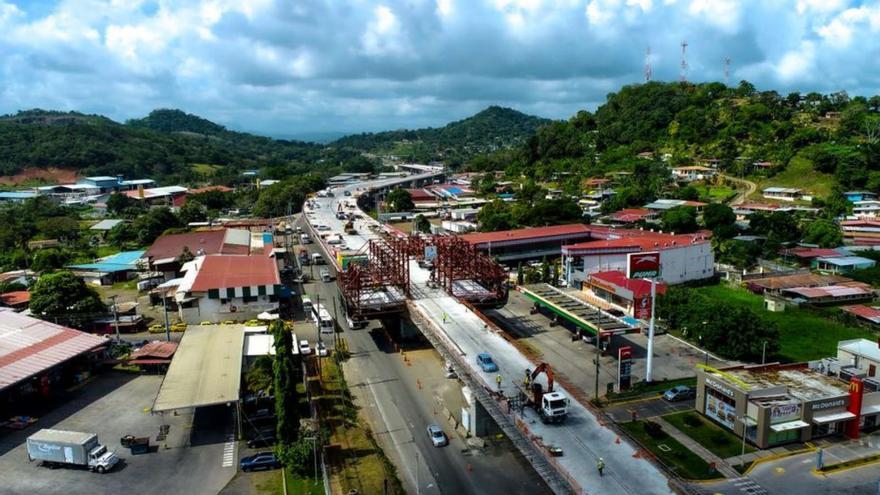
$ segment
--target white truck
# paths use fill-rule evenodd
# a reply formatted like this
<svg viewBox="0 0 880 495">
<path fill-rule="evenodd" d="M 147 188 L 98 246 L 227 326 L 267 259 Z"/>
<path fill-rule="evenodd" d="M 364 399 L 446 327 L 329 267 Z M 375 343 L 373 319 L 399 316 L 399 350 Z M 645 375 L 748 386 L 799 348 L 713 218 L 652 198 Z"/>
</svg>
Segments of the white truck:
<svg viewBox="0 0 880 495">
<path fill-rule="evenodd" d="M 98 442 L 98 434 L 51 429 L 42 429 L 26 439 L 28 456 L 30 461 L 37 460 L 41 461 L 43 466 L 52 467 L 66 465 L 80 466 L 87 467 L 90 471 L 102 474 L 110 470 L 118 463 L 119 459 L 115 452 L 109 450 Z"/>
<path fill-rule="evenodd" d="M 568 415 L 568 410 L 569 400 L 565 394 L 558 391 L 554 391 L 555 376 L 549 364 L 545 363 L 540 363 L 534 371 L 527 369 L 526 371 L 527 389 L 530 394 L 529 400 L 539 415 L 543 423 L 561 423 L 565 421 Z M 546 376 L 547 385 L 546 389 L 536 380 L 543 372 Z"/>
</svg>

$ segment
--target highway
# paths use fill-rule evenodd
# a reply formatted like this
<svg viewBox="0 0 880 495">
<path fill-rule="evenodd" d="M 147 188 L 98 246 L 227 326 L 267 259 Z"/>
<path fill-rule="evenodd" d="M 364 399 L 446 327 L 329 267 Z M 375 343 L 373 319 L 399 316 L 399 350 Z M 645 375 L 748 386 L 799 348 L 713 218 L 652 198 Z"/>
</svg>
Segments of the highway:
<svg viewBox="0 0 880 495">
<path fill-rule="evenodd" d="M 363 398 L 362 404 L 376 436 L 385 453 L 398 468 L 398 476 L 409 493 L 477 494 L 481 493 L 538 494 L 550 493 L 538 476 L 518 453 L 510 452 L 486 454 L 471 452 L 468 447 L 435 413 L 436 408 L 427 393 L 419 388 L 413 371 L 394 350 L 377 322 L 371 322 L 366 329 L 350 330 L 344 318 L 337 318 L 349 346 L 352 356 L 345 366 L 347 380 L 355 395 Z M 327 283 L 316 282 L 305 286 L 305 292 L 315 301 L 318 293 L 322 302 L 333 313 L 332 301 L 339 296 L 335 282 Z M 451 445 L 441 448 L 433 448 L 425 430 L 427 424 L 436 422 L 441 425 L 450 437 Z M 431 373 L 442 378 L 444 371 L 440 360 L 435 363 L 428 363 L 433 369 L 419 369 L 418 373 Z M 308 244 L 306 249 L 328 255 L 320 244 Z M 330 269 L 335 274 L 335 268 L 331 264 Z"/>
<path fill-rule="evenodd" d="M 654 465 L 644 459 L 633 457 L 636 450 L 599 421 L 584 405 L 572 400 L 570 406 L 570 417 L 564 425 L 543 425 L 528 408 L 522 422 L 531 434 L 541 436 L 544 442 L 562 448 L 566 455 L 556 460 L 559 471 L 568 478 L 573 491 L 619 495 L 650 494 L 663 495 L 673 493 L 666 478 Z M 409 266 L 414 293 L 426 294 L 414 300 L 414 308 L 435 327 L 446 350 L 456 353 L 471 376 L 488 389 L 496 388 L 495 380 L 481 371 L 473 360 L 477 353 L 489 351 L 499 363 L 504 384 L 520 383 L 525 369 L 534 366 L 508 342 L 485 325 L 481 319 L 454 298 L 427 287 L 428 272 L 413 262 Z M 334 196 L 314 198 L 313 207 L 305 209 L 307 219 L 312 226 L 322 225 L 336 233 L 343 231 L 343 221 L 336 219 L 335 214 L 341 201 L 345 210 L 352 200 L 345 195 L 346 190 L 352 194 L 359 189 L 379 187 L 373 181 L 332 189 Z M 376 221 L 356 210 L 363 218 L 357 226 L 358 236 L 343 236 L 349 249 L 358 249 L 381 228 Z M 600 476 L 595 467 L 600 457 L 606 462 L 605 476 Z M 388 185 L 389 181 L 383 181 L 382 186 Z"/>
</svg>

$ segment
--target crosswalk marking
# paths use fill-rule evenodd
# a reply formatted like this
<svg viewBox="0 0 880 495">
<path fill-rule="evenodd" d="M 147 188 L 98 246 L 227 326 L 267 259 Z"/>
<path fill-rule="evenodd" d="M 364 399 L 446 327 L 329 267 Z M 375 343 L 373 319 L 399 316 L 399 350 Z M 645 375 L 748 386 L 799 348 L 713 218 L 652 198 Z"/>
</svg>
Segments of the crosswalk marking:
<svg viewBox="0 0 880 495">
<path fill-rule="evenodd" d="M 231 467 L 234 465 L 235 457 L 235 446 L 236 446 L 234 434 L 227 434 L 225 438 L 226 442 L 224 445 L 222 460 L 222 467 Z"/>
</svg>

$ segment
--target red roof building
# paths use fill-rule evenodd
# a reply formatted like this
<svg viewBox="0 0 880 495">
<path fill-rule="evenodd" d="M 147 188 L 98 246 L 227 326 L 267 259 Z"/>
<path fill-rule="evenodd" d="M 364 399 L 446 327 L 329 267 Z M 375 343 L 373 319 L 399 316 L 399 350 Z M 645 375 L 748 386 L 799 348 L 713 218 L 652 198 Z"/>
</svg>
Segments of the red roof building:
<svg viewBox="0 0 880 495">
<path fill-rule="evenodd" d="M 180 256 L 186 246 L 194 256 L 219 254 L 240 255 L 250 255 L 250 232 L 246 230 L 221 228 L 217 229 L 175 234 L 164 235 L 158 238 L 142 256 L 152 265 L 173 264 L 176 258 Z"/>
<path fill-rule="evenodd" d="M 875 324 L 880 324 L 880 309 L 863 305 L 852 305 L 840 307 L 842 310 Z"/>
<path fill-rule="evenodd" d="M 178 343 L 165 341 L 152 341 L 131 353 L 129 357 L 129 364 L 148 365 L 155 365 L 170 364 L 172 358 L 178 347 Z"/>
<path fill-rule="evenodd" d="M 421 189 L 407 189 L 407 191 L 410 195 L 412 200 L 414 203 L 427 202 L 435 202 L 439 199 L 435 195 L 431 194 L 428 190 L 419 188 Z"/>
<path fill-rule="evenodd" d="M 655 218 L 658 214 L 656 212 L 646 209 L 624 209 L 613 213 L 608 216 L 612 223 L 627 224 L 643 221 Z"/>
<path fill-rule="evenodd" d="M 528 228 L 491 232 L 465 234 L 460 237 L 479 249 L 486 249 L 490 247 L 501 247 L 520 244 L 539 242 L 558 241 L 572 241 L 591 238 L 592 227 L 584 224 L 568 224 L 552 226 Z"/>
<path fill-rule="evenodd" d="M 271 258 L 260 256 L 230 256 L 217 255 L 205 257 L 189 290 L 198 292 L 213 289 L 224 289 L 240 287 L 267 286 L 272 286 L 280 284 L 279 272 L 276 263 Z"/>
<path fill-rule="evenodd" d="M 27 308 L 30 300 L 30 295 L 28 291 L 12 291 L 4 294 L 0 294 L 0 304 L 7 307 L 20 310 Z"/>
<path fill-rule="evenodd" d="M 45 373 L 57 366 L 62 365 L 82 355 L 107 345 L 108 339 L 51 323 L 6 309 L 0 311 L 0 390 Z"/>
</svg>

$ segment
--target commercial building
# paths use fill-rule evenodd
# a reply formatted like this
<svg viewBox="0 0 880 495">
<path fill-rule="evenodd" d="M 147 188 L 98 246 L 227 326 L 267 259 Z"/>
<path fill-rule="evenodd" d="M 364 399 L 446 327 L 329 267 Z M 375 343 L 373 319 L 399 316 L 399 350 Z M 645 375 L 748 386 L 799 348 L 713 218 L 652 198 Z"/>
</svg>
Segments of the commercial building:
<svg viewBox="0 0 880 495">
<path fill-rule="evenodd" d="M 281 293 L 281 283 L 277 266 L 274 260 L 267 256 L 210 255 L 197 257 L 183 266 L 184 275 L 175 292 L 175 299 L 181 320 L 189 324 L 196 324 L 204 321 L 217 322 L 230 320 L 239 321 L 255 319 L 260 313 L 277 310 L 279 306 L 278 299 Z"/>
<path fill-rule="evenodd" d="M 492 232 L 467 234 L 460 236 L 478 250 L 486 253 L 502 262 L 510 262 L 547 257 L 559 256 L 563 245 L 592 239 L 595 228 L 582 224 L 569 224 L 556 226 L 529 228 Z"/>
<path fill-rule="evenodd" d="M 57 392 L 86 380 L 94 368 L 106 358 L 107 339 L 30 317 L 4 308 L 0 308 L 0 417 L 5 418 L 20 411 L 29 404 L 43 404 Z"/>
<path fill-rule="evenodd" d="M 860 430 L 873 428 L 877 423 L 877 416 L 880 411 L 880 393 L 865 387 L 865 382 L 858 377 L 852 378 L 850 383 L 830 374 L 828 368 L 819 364 L 817 369 L 810 369 L 807 364 L 739 366 L 721 369 L 702 367 L 697 369 L 697 393 L 695 409 L 716 423 L 742 437 L 745 427 L 745 439 L 760 448 L 768 448 L 792 442 L 805 442 L 820 437 L 843 433 L 853 438 L 858 437 Z"/>
<path fill-rule="evenodd" d="M 142 203 L 152 206 L 180 207 L 184 204 L 188 189 L 182 186 L 168 186 L 146 189 L 140 186 L 135 190 L 129 190 L 124 192 L 125 195 Z"/>
<path fill-rule="evenodd" d="M 252 237 L 250 231 L 242 229 L 223 228 L 217 229 L 175 234 L 164 235 L 158 238 L 143 255 L 151 270 L 164 272 L 166 281 L 175 278 L 182 265 L 181 255 L 188 251 L 193 256 L 221 254 L 234 255 L 249 255 L 252 251 Z M 258 250 L 262 251 L 262 245 Z"/>
<path fill-rule="evenodd" d="M 616 271 L 625 272 L 628 254 L 642 252 L 660 251 L 661 273 L 660 280 L 670 285 L 690 281 L 708 278 L 714 276 L 714 255 L 707 233 L 679 235 L 629 229 L 601 229 L 593 225 L 593 237 L 590 241 L 562 246 L 563 264 L 563 274 L 570 287 L 581 287 L 594 273 Z"/>
<path fill-rule="evenodd" d="M 28 191 L 2 191 L 0 194 L 0 202 L 6 202 L 19 203 L 35 197 L 38 195 L 36 192 Z"/>
</svg>

